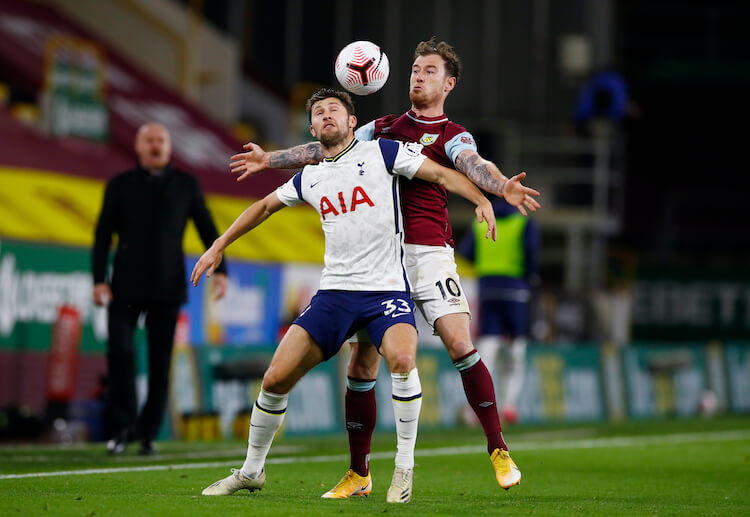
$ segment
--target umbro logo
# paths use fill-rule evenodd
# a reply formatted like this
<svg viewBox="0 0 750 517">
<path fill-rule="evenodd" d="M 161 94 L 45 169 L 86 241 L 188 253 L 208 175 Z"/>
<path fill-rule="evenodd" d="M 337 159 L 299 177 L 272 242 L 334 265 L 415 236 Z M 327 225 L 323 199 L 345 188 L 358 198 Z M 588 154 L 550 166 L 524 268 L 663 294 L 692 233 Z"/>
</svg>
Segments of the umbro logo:
<svg viewBox="0 0 750 517">
<path fill-rule="evenodd" d="M 359 430 L 363 428 L 363 424 L 358 422 L 347 422 L 346 424 L 348 429 Z"/>
<path fill-rule="evenodd" d="M 486 408 L 492 406 L 494 403 L 490 401 L 485 401 L 479 404 L 479 406 L 483 408 Z"/>
</svg>

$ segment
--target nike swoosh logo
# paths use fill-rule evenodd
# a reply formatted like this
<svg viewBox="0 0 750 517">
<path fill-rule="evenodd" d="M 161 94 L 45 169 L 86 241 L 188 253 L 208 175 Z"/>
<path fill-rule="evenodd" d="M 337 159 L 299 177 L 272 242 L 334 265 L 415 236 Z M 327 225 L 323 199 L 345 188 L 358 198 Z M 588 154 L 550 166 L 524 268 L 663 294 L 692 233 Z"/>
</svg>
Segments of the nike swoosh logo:
<svg viewBox="0 0 750 517">
<path fill-rule="evenodd" d="M 410 313 L 402 312 L 400 313 L 396 313 L 392 314 L 392 318 L 397 318 L 395 317 L 406 315 Z"/>
<path fill-rule="evenodd" d="M 310 184 L 310 188 L 316 187 L 315 186 L 319 183 L 321 183 L 319 182 L 323 180 L 320 180 L 314 183 Z"/>
<path fill-rule="evenodd" d="M 263 426 L 259 425 L 251 424 L 251 428 L 252 427 L 264 428 L 268 426 Z"/>
<path fill-rule="evenodd" d="M 399 417 L 399 421 L 403 423 L 407 423 L 412 422 L 418 419 L 415 418 L 410 420 L 404 420 L 400 418 Z"/>
</svg>

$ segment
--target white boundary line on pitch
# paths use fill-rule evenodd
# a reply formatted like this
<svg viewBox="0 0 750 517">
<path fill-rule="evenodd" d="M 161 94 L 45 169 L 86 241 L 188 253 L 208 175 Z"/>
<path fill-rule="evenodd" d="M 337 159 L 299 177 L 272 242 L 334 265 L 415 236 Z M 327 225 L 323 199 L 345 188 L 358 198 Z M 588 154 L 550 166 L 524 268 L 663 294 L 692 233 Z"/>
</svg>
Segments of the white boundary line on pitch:
<svg viewBox="0 0 750 517">
<path fill-rule="evenodd" d="M 576 449 L 587 449 L 609 447 L 625 447 L 666 444 L 690 443 L 699 441 L 714 442 L 750 439 L 750 430 L 734 430 L 699 433 L 692 433 L 602 438 L 571 440 L 556 440 L 521 442 L 512 447 L 513 451 Z M 238 465 L 239 460 L 230 461 L 123 467 L 88 469 L 80 470 L 0 475 L 0 480 L 44 477 L 158 471 L 212 468 Z M 422 457 L 445 456 L 486 452 L 486 446 L 471 445 L 473 446 L 450 447 L 416 450 L 416 456 Z M 296 456 L 267 459 L 266 464 L 319 463 L 349 460 L 348 454 L 321 456 Z M 395 457 L 393 452 L 379 452 L 371 454 L 371 459 L 387 459 Z"/>
</svg>

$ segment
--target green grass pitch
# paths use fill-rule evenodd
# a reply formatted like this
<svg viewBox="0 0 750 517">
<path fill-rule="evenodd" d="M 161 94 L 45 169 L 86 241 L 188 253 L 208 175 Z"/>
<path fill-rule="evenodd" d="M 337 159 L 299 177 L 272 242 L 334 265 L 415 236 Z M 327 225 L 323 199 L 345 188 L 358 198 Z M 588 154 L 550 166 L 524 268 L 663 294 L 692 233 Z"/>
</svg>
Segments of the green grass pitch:
<svg viewBox="0 0 750 517">
<path fill-rule="evenodd" d="M 160 455 L 149 458 L 137 457 L 135 445 L 123 457 L 111 458 L 104 453 L 102 444 L 65 447 L 0 445 L 0 516 L 48 515 L 53 516 L 218 516 L 441 515 L 626 515 L 631 516 L 706 515 L 729 516 L 750 515 L 750 418 L 746 416 L 708 420 L 674 420 L 630 423 L 507 428 L 505 433 L 513 456 L 523 474 L 522 484 L 506 492 L 497 486 L 479 429 L 461 429 L 449 432 L 419 432 L 413 501 L 405 506 L 384 503 L 392 471 L 394 435 L 387 433 L 375 434 L 371 466 L 374 488 L 370 497 L 347 500 L 321 500 L 319 496 L 337 482 L 348 467 L 346 435 L 321 438 L 278 437 L 269 457 L 266 488 L 250 495 L 246 490 L 229 497 L 201 497 L 202 488 L 240 466 L 244 457 L 244 442 L 235 440 L 216 443 L 173 442 L 160 444 Z"/>
</svg>

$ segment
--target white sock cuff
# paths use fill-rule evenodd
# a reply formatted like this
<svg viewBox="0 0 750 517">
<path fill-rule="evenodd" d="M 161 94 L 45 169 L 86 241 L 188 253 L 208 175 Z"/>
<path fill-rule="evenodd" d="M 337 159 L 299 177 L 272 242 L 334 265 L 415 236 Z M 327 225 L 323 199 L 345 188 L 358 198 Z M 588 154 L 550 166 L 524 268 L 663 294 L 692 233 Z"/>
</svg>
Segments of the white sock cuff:
<svg viewBox="0 0 750 517">
<path fill-rule="evenodd" d="M 409 372 L 405 373 L 392 373 L 392 396 L 394 400 L 405 401 L 413 400 L 422 396 L 421 385 L 417 369 L 416 367 Z"/>
<path fill-rule="evenodd" d="M 267 413 L 276 414 L 283 414 L 286 410 L 289 394 L 277 394 L 261 389 L 255 404 L 257 408 Z"/>
</svg>

